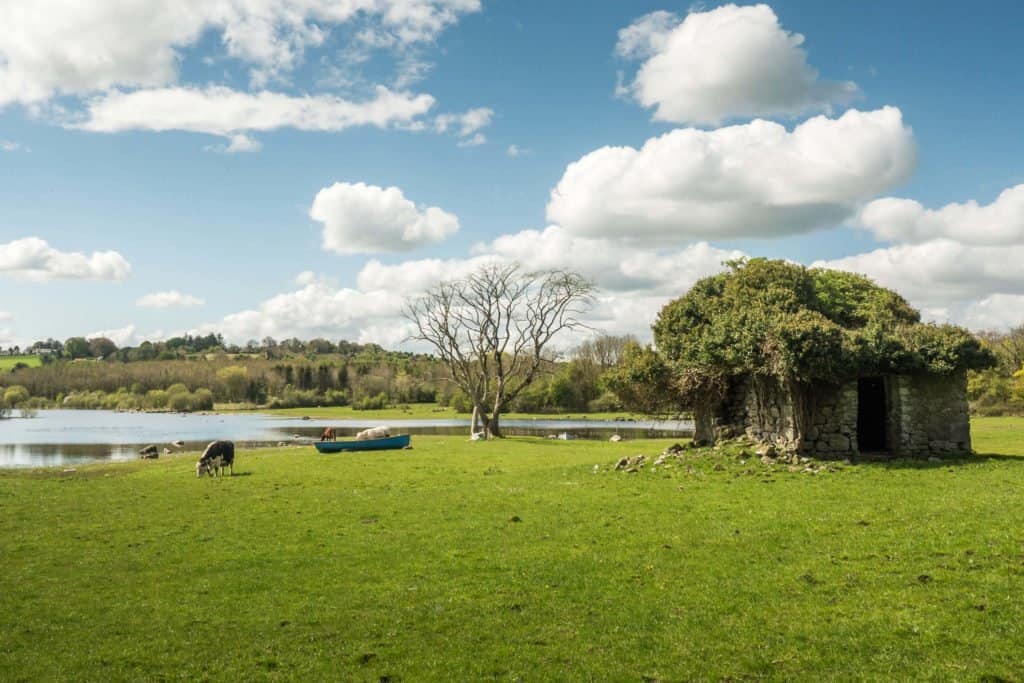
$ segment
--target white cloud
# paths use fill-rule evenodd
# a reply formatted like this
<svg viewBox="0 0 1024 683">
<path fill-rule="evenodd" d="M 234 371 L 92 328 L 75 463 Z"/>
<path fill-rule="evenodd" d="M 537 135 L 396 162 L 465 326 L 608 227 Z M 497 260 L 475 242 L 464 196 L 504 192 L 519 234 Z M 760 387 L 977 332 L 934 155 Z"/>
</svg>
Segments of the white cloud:
<svg viewBox="0 0 1024 683">
<path fill-rule="evenodd" d="M 151 293 L 143 296 L 136 300 L 136 305 L 140 307 L 157 308 L 188 307 L 202 306 L 205 303 L 203 299 L 190 295 L 184 294 L 174 290 L 168 291 Z"/>
<path fill-rule="evenodd" d="M 0 150 L 8 152 L 16 151 L 21 149 L 21 145 L 16 142 L 5 140 L 0 140 Z"/>
<path fill-rule="evenodd" d="M 262 149 L 262 143 L 255 139 L 243 134 L 237 134 L 229 136 L 227 144 L 213 145 L 205 146 L 203 150 L 224 154 L 231 154 L 257 152 Z"/>
<path fill-rule="evenodd" d="M 661 11 L 646 15 L 620 31 L 616 51 L 622 58 L 645 59 L 631 84 L 619 86 L 619 90 L 630 92 L 642 106 L 655 108 L 655 120 L 680 123 L 717 124 L 726 119 L 738 117 L 796 115 L 809 111 L 829 111 L 832 104 L 847 102 L 859 92 L 854 82 L 819 81 L 817 71 L 807 64 L 807 56 L 802 47 L 804 36 L 783 30 L 772 8 L 766 5 L 740 7 L 732 4 L 705 12 L 692 12 L 681 21 L 670 13 Z"/>
<path fill-rule="evenodd" d="M 506 151 L 506 155 L 510 157 L 515 158 L 528 154 L 529 150 L 520 147 L 514 144 L 512 144 L 507 147 Z"/>
<path fill-rule="evenodd" d="M 986 317 L 992 319 L 993 306 L 977 308 L 980 300 L 990 299 L 997 295 L 1024 296 L 1024 270 L 1019 265 L 1024 262 L 1024 245 L 1010 245 L 997 247 L 964 245 L 948 239 L 938 239 L 918 244 L 899 245 L 843 258 L 816 262 L 812 265 L 839 269 L 864 274 L 883 286 L 893 289 L 907 297 L 912 304 L 940 319 L 949 318 L 975 327 L 987 309 Z M 1007 324 L 1013 324 L 1018 316 L 1007 316 Z M 1006 313 L 1008 308 L 1002 305 L 997 308 L 1000 313 Z M 998 302 L 1017 300 L 1000 298 Z"/>
<path fill-rule="evenodd" d="M 427 244 L 441 241 L 458 231 L 460 222 L 456 216 L 437 207 L 418 207 L 404 196 L 400 188 L 338 182 L 317 192 L 310 210 L 310 216 L 323 224 L 323 248 L 341 254 L 405 251 Z"/>
<path fill-rule="evenodd" d="M 441 114 L 435 117 L 433 126 L 436 133 L 452 133 L 461 139 L 457 144 L 461 147 L 467 147 L 478 146 L 486 143 L 486 136 L 479 131 L 490 124 L 494 113 L 493 109 L 481 107 L 468 110 L 460 114 Z"/>
<path fill-rule="evenodd" d="M 266 300 L 256 308 L 231 315 L 201 328 L 201 332 L 221 331 L 229 340 L 241 343 L 254 337 L 344 338 L 396 347 L 409 336 L 409 325 L 400 312 L 407 301 L 441 282 L 464 277 L 488 263 L 522 262 L 530 269 L 573 269 L 593 281 L 602 291 L 588 321 L 601 330 L 618 334 L 632 333 L 647 339 L 654 318 L 667 301 L 684 293 L 697 279 L 721 271 L 723 261 L 741 256 L 741 252 L 721 250 L 702 242 L 673 253 L 625 246 L 613 242 L 573 237 L 557 226 L 550 226 L 542 231 L 528 230 L 475 246 L 473 256 L 461 259 L 416 259 L 388 265 L 371 258 L 358 274 L 355 288 L 339 288 L 326 279 L 305 271 L 296 280 L 297 289 Z"/>
<path fill-rule="evenodd" d="M 251 66 L 251 80 L 258 87 L 289 72 L 302 61 L 305 49 L 322 45 L 333 27 L 358 23 L 381 37 L 377 46 L 397 50 L 433 41 L 442 30 L 456 22 L 462 14 L 480 10 L 479 0 L 212 0 L 133 0 L 125 3 L 106 0 L 48 0 L 44 2 L 0 2 L 0 107 L 15 102 L 26 104 L 41 103 L 59 94 L 81 95 L 117 87 L 159 87 L 176 83 L 184 49 L 194 46 L 208 31 L 218 35 L 226 56 Z"/>
<path fill-rule="evenodd" d="M 906 180 L 916 165 L 916 146 L 911 129 L 903 123 L 900 109 L 890 107 L 868 112 L 849 110 L 839 118 L 813 117 L 789 131 L 779 124 L 762 120 L 710 131 L 688 128 L 675 130 L 649 140 L 638 150 L 631 147 L 603 147 L 570 164 L 552 193 L 547 208 L 547 219 L 582 237 L 614 237 L 660 244 L 669 239 L 756 237 L 769 237 L 806 232 L 835 225 L 852 215 L 859 203 Z"/>
<path fill-rule="evenodd" d="M 469 136 L 490 124 L 494 113 L 492 109 L 486 108 L 475 108 L 460 114 L 441 114 L 435 118 L 435 128 L 438 132 L 443 133 L 453 129 L 459 137 Z"/>
<path fill-rule="evenodd" d="M 136 325 L 130 324 L 124 327 L 97 331 L 85 335 L 87 339 L 92 339 L 102 337 L 106 338 L 110 340 L 119 347 L 125 347 L 136 346 L 144 339 L 136 334 Z"/>
<path fill-rule="evenodd" d="M 13 315 L 7 312 L 0 311 L 0 347 L 12 346 L 18 344 L 15 335 L 13 324 Z"/>
<path fill-rule="evenodd" d="M 483 256 L 495 256 L 507 261 L 518 261 L 536 269 L 566 269 L 578 272 L 607 292 L 630 292 L 664 296 L 681 295 L 698 279 L 721 270 L 724 261 L 742 257 L 744 253 L 734 250 L 721 250 L 703 242 L 693 243 L 678 251 L 639 248 L 607 239 L 578 237 L 559 226 L 552 225 L 542 231 L 526 230 L 513 234 L 500 236 L 490 243 L 474 246 L 474 253 Z"/>
<path fill-rule="evenodd" d="M 475 133 L 472 137 L 464 139 L 456 144 L 460 147 L 474 147 L 482 145 L 486 143 L 486 136 L 481 133 Z"/>
<path fill-rule="evenodd" d="M 90 255 L 74 252 L 61 252 L 49 246 L 47 242 L 39 238 L 30 237 L 12 241 L 5 244 L 0 244 L 0 273 L 31 280 L 42 281 L 60 278 L 69 279 L 120 280 L 127 278 L 131 271 L 131 266 L 121 254 L 115 251 L 94 252 Z"/>
<path fill-rule="evenodd" d="M 1015 295 L 1003 294 L 993 294 L 969 305 L 964 316 L 964 323 L 973 330 L 1000 330 L 1004 331 L 1024 324 L 1024 294 Z"/>
<path fill-rule="evenodd" d="M 948 238 L 964 244 L 981 245 L 1014 245 L 1024 242 L 1024 184 L 1004 190 L 992 204 L 982 206 L 973 200 L 961 204 L 951 203 L 938 210 L 927 209 L 917 202 L 909 199 L 887 198 L 876 200 L 866 205 L 859 214 L 859 224 L 881 239 L 892 241 L 918 243 L 940 238 Z"/>
<path fill-rule="evenodd" d="M 280 294 L 261 303 L 258 308 L 229 315 L 219 322 L 202 326 L 199 331 L 203 333 L 220 332 L 231 342 L 242 343 L 249 339 L 300 337 L 307 339 L 317 337 L 382 342 L 365 334 L 368 329 L 404 329 L 401 322 L 402 296 L 383 290 L 363 292 L 348 288 L 336 288 L 324 279 L 317 279 L 303 285 L 297 290 Z"/>
<path fill-rule="evenodd" d="M 306 131 L 339 131 L 350 127 L 369 125 L 384 128 L 408 124 L 424 114 L 435 104 L 431 95 L 394 92 L 379 85 L 372 100 L 355 102 L 327 95 L 297 97 L 265 91 L 250 93 L 214 86 L 203 89 L 181 87 L 143 90 L 127 93 L 115 91 L 90 100 L 86 120 L 69 125 L 95 132 L 115 132 L 129 130 L 169 131 L 174 130 L 213 134 L 232 138 L 231 145 L 237 148 L 252 142 L 234 141 L 241 131 L 265 131 L 288 127 Z"/>
</svg>

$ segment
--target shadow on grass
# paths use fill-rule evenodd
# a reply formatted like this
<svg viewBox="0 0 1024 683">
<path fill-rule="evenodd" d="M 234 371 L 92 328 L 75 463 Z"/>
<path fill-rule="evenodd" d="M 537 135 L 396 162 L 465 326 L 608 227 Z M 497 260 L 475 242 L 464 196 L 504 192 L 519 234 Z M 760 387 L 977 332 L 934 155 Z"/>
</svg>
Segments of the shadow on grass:
<svg viewBox="0 0 1024 683">
<path fill-rule="evenodd" d="M 852 462 L 857 465 L 880 467 L 886 469 L 935 469 L 983 464 L 987 462 L 1003 462 L 1024 465 L 1024 454 L 1016 455 L 989 453 L 980 454 L 976 453 L 949 457 L 928 459 L 912 458 L 886 458 L 882 457 L 854 459 Z"/>
</svg>

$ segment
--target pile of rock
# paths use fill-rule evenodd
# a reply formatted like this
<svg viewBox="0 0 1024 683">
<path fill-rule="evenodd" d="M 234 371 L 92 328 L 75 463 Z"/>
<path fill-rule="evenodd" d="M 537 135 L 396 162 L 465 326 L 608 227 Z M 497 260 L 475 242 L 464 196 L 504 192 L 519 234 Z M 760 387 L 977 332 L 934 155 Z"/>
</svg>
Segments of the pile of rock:
<svg viewBox="0 0 1024 683">
<path fill-rule="evenodd" d="M 644 454 L 639 454 L 634 456 L 621 458 L 616 464 L 614 469 L 618 471 L 623 471 L 629 473 L 635 473 L 647 465 L 647 458 Z M 652 468 L 663 466 L 670 467 L 669 461 L 674 460 L 680 460 L 685 447 L 677 443 L 665 449 L 652 463 Z"/>
</svg>

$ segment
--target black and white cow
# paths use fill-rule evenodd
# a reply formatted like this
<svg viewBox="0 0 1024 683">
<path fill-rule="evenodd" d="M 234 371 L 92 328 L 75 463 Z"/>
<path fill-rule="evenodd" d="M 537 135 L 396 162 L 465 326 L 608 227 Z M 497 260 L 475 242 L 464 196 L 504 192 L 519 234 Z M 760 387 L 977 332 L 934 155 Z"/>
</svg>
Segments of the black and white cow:
<svg viewBox="0 0 1024 683">
<path fill-rule="evenodd" d="M 234 447 L 233 441 L 212 441 L 206 448 L 196 465 L 196 473 L 199 478 L 205 473 L 215 476 L 222 475 L 225 468 L 229 468 L 233 477 Z"/>
</svg>

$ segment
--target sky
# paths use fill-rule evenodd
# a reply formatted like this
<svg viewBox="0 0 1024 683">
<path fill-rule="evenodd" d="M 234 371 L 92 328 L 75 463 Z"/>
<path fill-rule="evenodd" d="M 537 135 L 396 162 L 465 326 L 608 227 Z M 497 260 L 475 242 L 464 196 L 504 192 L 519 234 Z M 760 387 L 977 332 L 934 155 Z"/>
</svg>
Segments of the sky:
<svg viewBox="0 0 1024 683">
<path fill-rule="evenodd" d="M 186 333 L 221 332 L 228 341 L 325 337 L 405 349 L 409 332 L 401 306 L 441 280 L 459 277 L 488 262 L 520 261 L 527 269 L 570 268 L 593 280 L 599 292 L 587 321 L 599 331 L 648 339 L 660 307 L 733 258 L 763 256 L 859 272 L 901 293 L 930 320 L 999 330 L 1024 323 L 1024 43 L 1019 38 L 1024 6 L 1014 1 L 982 3 L 782 0 L 762 5 L 580 0 L 0 0 L 0 346 L 102 334 L 125 346 Z"/>
</svg>

